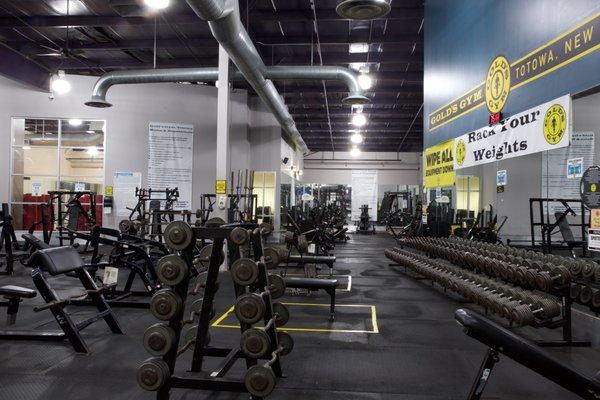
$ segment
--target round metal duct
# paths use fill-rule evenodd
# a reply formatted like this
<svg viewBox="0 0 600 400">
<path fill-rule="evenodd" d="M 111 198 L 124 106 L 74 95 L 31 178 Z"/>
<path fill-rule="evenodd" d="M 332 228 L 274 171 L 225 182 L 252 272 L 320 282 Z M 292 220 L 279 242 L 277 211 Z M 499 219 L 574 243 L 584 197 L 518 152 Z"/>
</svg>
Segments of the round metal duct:
<svg viewBox="0 0 600 400">
<path fill-rule="evenodd" d="M 343 99 L 342 103 L 346 105 L 358 105 L 367 104 L 371 103 L 371 101 L 368 97 L 358 94 L 353 94 L 355 95 L 350 95 Z"/>
<path fill-rule="evenodd" d="M 391 11 L 391 7 L 386 0 L 345 0 L 340 2 L 336 8 L 337 13 L 344 18 L 354 20 L 369 20 L 383 17 Z"/>
<path fill-rule="evenodd" d="M 106 101 L 100 100 L 92 100 L 84 103 L 86 106 L 100 108 L 107 108 L 112 106 L 112 104 Z"/>
</svg>

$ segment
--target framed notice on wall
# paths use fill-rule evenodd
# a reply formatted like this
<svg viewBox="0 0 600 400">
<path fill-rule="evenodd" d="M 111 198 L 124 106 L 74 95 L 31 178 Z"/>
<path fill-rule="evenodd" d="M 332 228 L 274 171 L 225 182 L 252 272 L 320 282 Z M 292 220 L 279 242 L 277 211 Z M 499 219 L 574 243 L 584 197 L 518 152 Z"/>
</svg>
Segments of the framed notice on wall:
<svg viewBox="0 0 600 400">
<path fill-rule="evenodd" d="M 352 187 L 351 202 L 351 217 L 352 221 L 359 221 L 361 212 L 359 208 L 363 205 L 368 205 L 370 218 L 373 222 L 377 220 L 378 170 L 353 170 L 352 173 L 351 183 Z"/>
<path fill-rule="evenodd" d="M 149 125 L 149 150 L 148 173 L 148 185 L 151 189 L 160 190 L 179 188 L 179 200 L 173 205 L 175 210 L 191 210 L 192 204 L 193 145 L 194 125 L 152 122 Z"/>
</svg>

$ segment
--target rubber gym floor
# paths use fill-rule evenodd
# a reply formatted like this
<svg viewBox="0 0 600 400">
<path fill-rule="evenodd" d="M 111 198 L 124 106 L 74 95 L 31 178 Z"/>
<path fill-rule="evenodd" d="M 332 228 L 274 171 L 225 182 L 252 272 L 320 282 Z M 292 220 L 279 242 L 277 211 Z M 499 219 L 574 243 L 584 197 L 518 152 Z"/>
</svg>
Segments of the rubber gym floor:
<svg viewBox="0 0 600 400">
<path fill-rule="evenodd" d="M 288 326 L 295 341 L 295 349 L 282 361 L 286 378 L 279 380 L 271 399 L 377 399 L 402 400 L 465 399 L 485 351 L 484 346 L 465 335 L 453 318 L 454 309 L 471 306 L 430 287 L 429 283 L 411 278 L 399 267 L 391 267 L 382 250 L 394 245 L 394 240 L 383 232 L 375 235 L 352 235 L 347 244 L 339 244 L 334 252 L 337 257 L 335 272 L 342 284 L 338 293 L 336 322 L 329 323 L 328 306 L 329 298 L 324 292 L 285 294 L 283 301 L 290 304 L 291 317 Z M 90 355 L 76 355 L 67 343 L 0 341 L 0 400 L 97 399 L 124 400 L 153 399 L 155 394 L 138 389 L 135 377 L 138 363 L 148 357 L 140 342 L 145 329 L 156 321 L 148 310 L 116 308 L 116 313 L 126 335 L 112 335 L 101 320 L 82 332 L 92 351 Z M 484 399 L 524 399 L 565 400 L 577 397 L 503 356 L 494 371 L 485 393 Z M 234 302 L 230 278 L 223 272 L 217 300 L 218 327 L 211 327 L 212 346 L 239 347 L 239 330 L 230 327 L 236 325 L 235 316 L 224 315 Z M 597 370 L 598 350 L 589 348 L 549 350 L 558 357 L 592 376 Z M 23 302 L 16 328 L 57 329 L 49 311 L 33 314 L 31 305 L 40 304 L 40 298 Z M 244 399 L 250 397 L 245 394 L 173 389 L 171 399 Z M 13 284 L 32 287 L 28 270 L 16 263 L 17 276 L 0 278 L 0 285 Z M 76 278 L 62 278 L 51 282 L 62 297 L 82 290 L 72 288 Z M 559 332 L 546 330 L 538 332 L 526 329 L 523 334 L 534 337 L 558 338 Z M 178 373 L 185 375 L 190 365 L 190 351 L 178 359 Z M 238 361 L 229 376 L 242 376 L 243 363 Z M 89 309 L 71 306 L 68 310 L 83 317 Z M 211 359 L 207 366 L 217 365 L 218 359 Z M 348 292 L 348 278 L 342 275 L 351 275 L 351 286 Z"/>
</svg>

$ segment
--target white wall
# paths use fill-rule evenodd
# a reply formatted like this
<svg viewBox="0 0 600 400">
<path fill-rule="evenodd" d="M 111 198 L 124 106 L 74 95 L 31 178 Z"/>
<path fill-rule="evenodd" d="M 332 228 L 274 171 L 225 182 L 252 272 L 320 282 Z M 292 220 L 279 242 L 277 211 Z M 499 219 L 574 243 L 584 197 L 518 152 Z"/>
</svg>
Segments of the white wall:
<svg viewBox="0 0 600 400">
<path fill-rule="evenodd" d="M 105 185 L 111 185 L 116 171 L 141 171 L 143 178 L 142 185 L 146 184 L 148 149 L 148 122 L 173 122 L 194 125 L 193 209 L 199 207 L 199 197 L 201 193 L 214 192 L 216 139 L 217 91 L 215 87 L 198 85 L 176 84 L 152 84 L 115 86 L 109 92 L 107 99 L 114 107 L 104 109 L 92 108 L 83 105 L 89 99 L 96 77 L 69 76 L 73 89 L 67 96 L 57 96 L 52 102 L 48 98 L 48 94 L 32 90 L 0 76 L 0 172 L 0 202 L 8 202 L 11 123 L 11 117 L 73 118 L 106 120 Z M 230 146 L 232 154 L 230 165 L 232 169 L 249 168 L 251 156 L 248 132 L 249 110 L 247 104 L 247 92 L 241 91 L 232 94 L 231 131 Z M 279 157 L 266 153 L 260 157 L 265 162 L 271 157 L 278 163 Z"/>
<path fill-rule="evenodd" d="M 339 184 L 351 184 L 352 170 L 378 170 L 378 184 L 383 185 L 420 185 L 422 181 L 421 162 L 421 153 L 369 152 L 361 153 L 359 157 L 353 157 L 347 152 L 319 152 L 304 157 L 304 170 L 302 181 L 308 183 Z"/>
</svg>

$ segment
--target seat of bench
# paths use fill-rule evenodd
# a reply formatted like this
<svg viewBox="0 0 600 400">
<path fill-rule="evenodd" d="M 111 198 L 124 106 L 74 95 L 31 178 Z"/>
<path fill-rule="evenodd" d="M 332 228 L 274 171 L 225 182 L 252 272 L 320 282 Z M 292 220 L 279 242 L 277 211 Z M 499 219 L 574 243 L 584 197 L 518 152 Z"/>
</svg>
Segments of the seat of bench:
<svg viewBox="0 0 600 400">
<path fill-rule="evenodd" d="M 0 296 L 3 296 L 11 298 L 32 298 L 36 297 L 37 293 L 35 290 L 18 286 L 10 285 L 0 286 Z"/>
<path fill-rule="evenodd" d="M 295 288 L 315 289 L 324 288 L 337 288 L 339 285 L 339 281 L 336 279 L 307 278 L 296 277 L 284 277 L 286 287 Z"/>
</svg>

